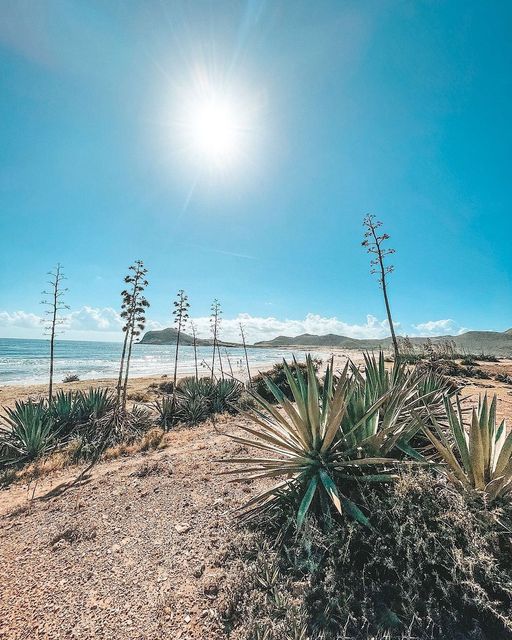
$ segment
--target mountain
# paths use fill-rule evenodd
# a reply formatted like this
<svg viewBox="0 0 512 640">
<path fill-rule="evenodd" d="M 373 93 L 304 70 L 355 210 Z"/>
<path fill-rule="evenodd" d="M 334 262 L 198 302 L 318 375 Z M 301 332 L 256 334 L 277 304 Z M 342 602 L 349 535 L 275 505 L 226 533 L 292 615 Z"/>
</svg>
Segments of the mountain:
<svg viewBox="0 0 512 640">
<path fill-rule="evenodd" d="M 414 345 L 424 344 L 429 338 L 433 344 L 449 340 L 454 343 L 457 351 L 477 354 L 484 353 L 499 356 L 512 356 L 512 329 L 504 332 L 480 331 L 469 331 L 460 335 L 454 336 L 449 335 L 432 337 L 417 337 L 409 338 Z M 350 349 L 367 350 L 383 348 L 388 350 L 391 346 L 391 338 L 377 339 L 356 339 L 334 334 L 320 336 L 308 334 L 303 334 L 295 337 L 279 336 L 272 340 L 259 342 L 254 346 L 266 347 L 302 346 L 307 347 L 332 347 Z"/>
<path fill-rule="evenodd" d="M 483 353 L 499 356 L 507 356 L 512 357 L 512 328 L 504 332 L 482 331 L 471 331 L 455 336 L 450 335 L 431 337 L 412 337 L 408 339 L 415 345 L 423 345 L 429 338 L 434 344 L 449 340 L 454 343 L 457 351 L 476 354 Z M 391 337 L 380 339 L 357 339 L 334 334 L 321 335 L 303 334 L 295 337 L 279 336 L 271 340 L 258 342 L 253 346 L 258 347 L 306 347 L 310 348 L 321 347 L 332 347 L 357 350 L 366 350 L 391 349 Z M 176 344 L 177 330 L 173 328 L 167 328 L 162 330 L 146 332 L 139 344 L 162 345 L 171 345 Z M 193 337 L 186 333 L 181 332 L 180 344 L 193 346 Z M 199 346 L 211 346 L 214 342 L 210 339 L 199 339 L 195 342 Z M 241 344 L 218 341 L 219 345 L 237 347 Z"/>
<path fill-rule="evenodd" d="M 138 344 L 161 345 L 174 345 L 177 341 L 177 330 L 174 328 L 165 328 L 167 329 L 146 332 Z M 186 333 L 181 332 L 180 337 L 180 345 L 187 346 L 193 346 L 193 337 Z M 197 338 L 196 343 L 197 346 L 211 346 L 214 340 Z M 238 344 L 218 341 L 219 346 L 239 346 Z"/>
</svg>

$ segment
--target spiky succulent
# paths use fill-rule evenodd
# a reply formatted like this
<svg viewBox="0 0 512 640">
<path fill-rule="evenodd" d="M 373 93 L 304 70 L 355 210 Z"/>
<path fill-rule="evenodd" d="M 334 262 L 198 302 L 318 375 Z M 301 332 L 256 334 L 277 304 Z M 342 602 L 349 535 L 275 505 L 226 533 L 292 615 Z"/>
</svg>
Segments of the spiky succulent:
<svg viewBox="0 0 512 640">
<path fill-rule="evenodd" d="M 323 493 L 339 513 L 344 510 L 361 523 L 368 524 L 368 519 L 358 507 L 345 495 L 344 486 L 352 480 L 365 481 L 389 481 L 394 477 L 390 472 L 398 460 L 392 457 L 397 445 L 410 437 L 409 429 L 418 429 L 413 421 L 404 419 L 404 409 L 411 397 L 411 390 L 401 385 L 393 393 L 387 391 L 375 399 L 368 394 L 362 399 L 358 379 L 352 375 L 348 364 L 335 381 L 331 364 L 327 368 L 322 390 L 316 375 L 312 359 L 308 355 L 306 378 L 297 370 L 293 371 L 285 362 L 284 368 L 293 397 L 293 403 L 268 379 L 267 386 L 282 407 L 282 411 L 258 395 L 254 396 L 261 409 L 246 415 L 255 426 L 242 426 L 250 437 L 233 436 L 236 441 L 246 446 L 257 448 L 272 457 L 251 457 L 235 458 L 228 461 L 244 467 L 227 473 L 242 473 L 254 478 L 264 477 L 268 478 L 285 477 L 283 482 L 250 500 L 246 506 L 250 514 L 275 505 L 286 492 L 299 493 L 300 499 L 297 514 L 297 525 L 301 525 L 314 499 Z M 386 402 L 388 408 L 381 412 Z"/>
<path fill-rule="evenodd" d="M 497 397 L 494 395 L 489 406 L 486 394 L 483 399 L 479 398 L 478 409 L 472 409 L 469 425 L 464 418 L 464 414 L 460 401 L 453 402 L 448 399 L 444 400 L 449 429 L 449 437 L 445 434 L 445 429 L 433 415 L 432 418 L 433 428 L 425 427 L 425 432 L 446 465 L 441 468 L 454 483 L 466 489 L 473 489 L 484 494 L 489 501 L 510 494 L 512 490 L 512 432 L 507 433 L 505 419 L 498 424 L 496 414 Z"/>
<path fill-rule="evenodd" d="M 32 461 L 37 459 L 51 451 L 55 443 L 56 435 L 45 401 L 16 401 L 14 408 L 5 408 L 6 414 L 4 418 L 5 426 L 0 427 L 0 463 L 9 464 Z"/>
</svg>

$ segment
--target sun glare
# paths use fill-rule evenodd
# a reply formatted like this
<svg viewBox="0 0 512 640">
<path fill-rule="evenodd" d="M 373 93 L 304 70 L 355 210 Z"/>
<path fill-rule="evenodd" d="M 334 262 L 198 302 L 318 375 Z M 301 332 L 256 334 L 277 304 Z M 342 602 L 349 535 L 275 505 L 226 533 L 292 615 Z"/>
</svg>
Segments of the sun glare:
<svg viewBox="0 0 512 640">
<path fill-rule="evenodd" d="M 176 131 L 178 143 L 193 164 L 201 170 L 206 169 L 216 173 L 230 171 L 242 164 L 249 153 L 258 109 L 253 100 L 248 100 L 246 95 L 217 86 L 201 77 L 199 82 L 193 82 L 190 90 L 177 97 L 176 103 L 181 112 L 176 121 Z"/>
<path fill-rule="evenodd" d="M 236 158 L 241 149 L 242 128 L 235 108 L 227 101 L 217 97 L 212 97 L 199 104 L 191 111 L 189 125 L 190 140 L 194 154 L 202 157 L 207 163 L 222 167 L 232 163 Z"/>
</svg>

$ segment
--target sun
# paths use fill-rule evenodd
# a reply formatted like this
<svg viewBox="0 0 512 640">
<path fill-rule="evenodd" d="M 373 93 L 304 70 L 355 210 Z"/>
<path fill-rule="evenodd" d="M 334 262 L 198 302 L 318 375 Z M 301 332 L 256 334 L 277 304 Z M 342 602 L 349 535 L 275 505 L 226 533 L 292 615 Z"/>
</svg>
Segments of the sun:
<svg viewBox="0 0 512 640">
<path fill-rule="evenodd" d="M 254 100 L 250 100 L 246 94 L 231 87 L 226 88 L 221 82 L 217 84 L 207 78 L 200 76 L 200 80 L 192 84 L 187 91 L 183 91 L 180 96 L 176 96 L 177 117 L 175 121 L 175 139 L 178 145 L 197 169 L 210 171 L 214 173 L 232 172 L 243 164 L 251 150 L 254 136 L 256 109 Z"/>
<path fill-rule="evenodd" d="M 188 127 L 191 146 L 195 156 L 210 165 L 224 167 L 233 163 L 241 151 L 242 146 L 243 130 L 240 114 L 238 114 L 234 104 L 225 98 L 217 96 L 211 96 L 201 101 L 192 109 L 188 119 Z"/>
</svg>

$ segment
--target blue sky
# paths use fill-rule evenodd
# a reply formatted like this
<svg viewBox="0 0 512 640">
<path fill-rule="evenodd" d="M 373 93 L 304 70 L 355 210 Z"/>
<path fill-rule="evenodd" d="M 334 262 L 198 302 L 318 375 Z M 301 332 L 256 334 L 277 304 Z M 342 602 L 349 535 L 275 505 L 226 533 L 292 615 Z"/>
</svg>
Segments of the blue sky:
<svg viewBox="0 0 512 640">
<path fill-rule="evenodd" d="M 1 269 L 0 336 L 39 337 L 40 298 L 46 272 L 59 260 L 68 274 L 68 337 L 119 339 L 118 306 L 122 277 L 131 261 L 143 257 L 149 269 L 150 327 L 170 325 L 171 300 L 179 288 L 186 289 L 203 334 L 212 298 L 218 297 L 223 305 L 225 337 L 234 337 L 237 316 L 242 313 L 252 339 L 284 333 L 333 331 L 359 337 L 385 335 L 384 311 L 378 284 L 370 277 L 367 256 L 360 245 L 362 216 L 371 211 L 382 219 L 397 251 L 390 289 L 393 313 L 402 334 L 454 333 L 464 328 L 504 330 L 512 326 L 511 257 L 512 42 L 509 34 L 512 6 L 509 2 L 410 1 L 351 1 L 147 2 L 22 0 L 0 3 L 0 242 Z M 189 149 L 182 121 L 198 99 L 197 87 L 199 82 L 230 96 L 232 111 L 244 121 L 235 159 L 228 166 L 214 167 Z"/>
</svg>

